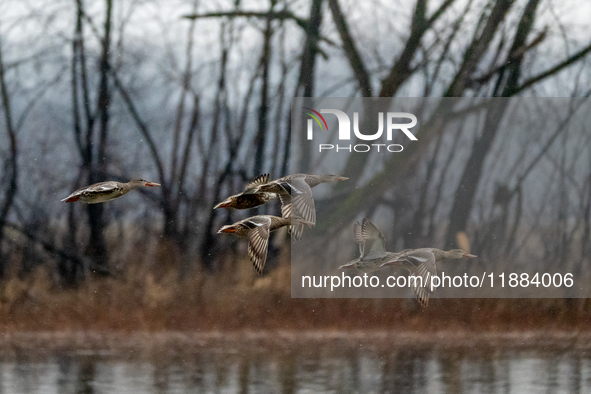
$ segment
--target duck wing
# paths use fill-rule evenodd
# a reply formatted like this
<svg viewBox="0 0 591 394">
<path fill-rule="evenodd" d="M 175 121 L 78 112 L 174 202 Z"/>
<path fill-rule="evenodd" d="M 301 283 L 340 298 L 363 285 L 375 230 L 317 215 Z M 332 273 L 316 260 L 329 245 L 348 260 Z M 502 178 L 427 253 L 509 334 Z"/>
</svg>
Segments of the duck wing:
<svg viewBox="0 0 591 394">
<path fill-rule="evenodd" d="M 430 250 L 418 250 L 408 253 L 403 259 L 417 267 L 409 270 L 412 275 L 420 277 L 422 281 L 411 281 L 411 287 L 417 298 L 417 299 L 422 306 L 427 306 L 429 295 L 431 291 L 431 285 L 432 277 L 437 274 L 435 256 Z"/>
<path fill-rule="evenodd" d="M 292 206 L 292 202 L 291 195 L 287 193 L 279 193 L 279 197 L 281 204 L 281 213 L 283 218 L 287 218 L 291 217 Z"/>
<path fill-rule="evenodd" d="M 311 188 L 305 182 L 303 178 L 285 177 L 274 181 L 280 188 L 281 192 L 278 193 L 281 203 L 281 207 L 282 217 L 286 218 L 295 216 L 315 225 L 316 215 Z M 300 223 L 293 223 L 290 227 L 291 235 L 296 241 L 301 239 L 304 231 L 304 225 Z"/>
<path fill-rule="evenodd" d="M 249 220 L 248 225 L 251 229 L 249 232 L 247 237 L 248 241 L 248 255 L 255 269 L 259 275 L 262 275 L 266 261 L 267 255 L 271 221 L 269 218 L 259 218 L 259 220 Z"/>
<path fill-rule="evenodd" d="M 382 267 L 391 266 L 398 266 L 409 271 L 409 281 L 410 286 L 416 297 L 418 302 L 423 306 L 427 306 L 430 293 L 432 277 L 436 275 L 435 255 L 429 249 L 409 250 L 408 249 L 397 253 L 392 253 L 388 252 L 386 261 L 382 265 Z M 410 280 L 413 276 L 418 279 Z"/>
<path fill-rule="evenodd" d="M 73 192 L 67 197 L 61 200 L 64 201 L 75 201 L 74 198 L 79 197 L 85 195 L 95 195 L 108 194 L 114 192 L 120 188 L 120 183 L 113 181 L 107 181 L 90 185 L 79 189 Z"/>
<path fill-rule="evenodd" d="M 258 186 L 268 183 L 270 175 L 268 174 L 261 174 L 248 184 L 245 187 L 243 194 L 249 194 L 253 192 Z"/>
<path fill-rule="evenodd" d="M 412 282 L 411 284 L 411 288 L 413 292 L 415 295 L 415 297 L 421 306 L 426 307 L 428 306 L 428 302 L 430 294 L 428 290 L 428 288 L 419 286 L 418 287 L 416 282 Z"/>
<path fill-rule="evenodd" d="M 95 193 L 104 193 L 113 191 L 119 188 L 120 187 L 118 182 L 110 181 L 106 181 L 108 182 L 102 182 L 94 184 L 82 189 L 79 190 L 81 191 L 85 191 Z"/>
<path fill-rule="evenodd" d="M 279 193 L 279 198 L 281 202 L 281 212 L 283 218 L 288 218 L 292 217 L 292 202 L 291 195 L 287 193 Z M 298 222 L 292 221 L 292 224 L 287 228 L 291 234 L 292 238 L 296 241 L 298 241 L 302 238 L 304 229 L 304 225 Z"/>
<path fill-rule="evenodd" d="M 357 222 L 355 222 L 353 228 L 353 233 L 355 241 L 358 243 L 361 257 L 363 254 L 363 249 L 365 241 L 363 238 L 362 233 L 362 228 L 361 223 Z"/>
<path fill-rule="evenodd" d="M 290 194 L 291 198 L 292 212 L 299 217 L 310 223 L 315 224 L 316 222 L 316 214 L 312 191 L 309 185 L 305 182 L 304 178 L 294 178 L 282 183 L 282 187 Z"/>
<path fill-rule="evenodd" d="M 416 274 L 420 275 L 423 279 L 423 283 L 427 286 L 430 287 L 431 278 L 437 274 L 435 259 L 435 255 L 431 251 L 427 250 L 417 250 L 409 253 L 404 256 L 405 260 L 416 266 Z"/>
<path fill-rule="evenodd" d="M 80 194 L 85 192 L 90 193 L 104 193 L 111 192 L 119 188 L 119 183 L 114 181 L 105 181 L 107 182 L 102 182 L 91 185 L 77 190 L 72 195 L 76 194 Z"/>
<path fill-rule="evenodd" d="M 364 218 L 360 226 L 354 226 L 354 234 L 356 241 L 360 243 L 361 258 L 367 260 L 383 258 L 387 255 L 385 248 L 386 239 L 381 232 L 368 218 Z"/>
</svg>

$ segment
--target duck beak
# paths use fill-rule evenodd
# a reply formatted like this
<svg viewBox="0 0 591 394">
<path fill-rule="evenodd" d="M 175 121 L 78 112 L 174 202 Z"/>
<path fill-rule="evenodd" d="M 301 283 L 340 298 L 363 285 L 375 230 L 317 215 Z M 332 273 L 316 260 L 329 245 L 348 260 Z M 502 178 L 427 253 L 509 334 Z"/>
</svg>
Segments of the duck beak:
<svg viewBox="0 0 591 394">
<path fill-rule="evenodd" d="M 62 201 L 66 202 L 66 203 L 79 201 L 79 197 L 77 196 L 73 196 L 75 197 L 68 197 L 61 200 Z"/>
<path fill-rule="evenodd" d="M 145 185 L 147 187 L 157 187 L 161 186 L 160 184 L 152 182 L 146 182 Z"/>
<path fill-rule="evenodd" d="M 342 181 L 347 180 L 350 178 L 346 177 L 339 176 L 334 179 L 337 181 Z"/>
<path fill-rule="evenodd" d="M 464 256 L 465 257 L 471 258 L 475 258 L 478 256 L 469 253 L 465 253 Z"/>
<path fill-rule="evenodd" d="M 236 231 L 236 229 L 232 227 L 227 226 L 223 226 L 218 232 L 219 233 L 235 233 Z"/>
<path fill-rule="evenodd" d="M 216 205 L 213 209 L 215 210 L 215 209 L 228 207 L 230 206 L 230 202 L 226 200 Z"/>
</svg>

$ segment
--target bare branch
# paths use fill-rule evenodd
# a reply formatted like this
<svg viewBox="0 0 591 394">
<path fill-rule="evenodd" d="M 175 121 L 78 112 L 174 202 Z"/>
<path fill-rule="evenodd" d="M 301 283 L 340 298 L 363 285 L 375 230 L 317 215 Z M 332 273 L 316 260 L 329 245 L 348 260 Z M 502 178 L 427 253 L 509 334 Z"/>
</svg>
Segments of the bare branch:
<svg viewBox="0 0 591 394">
<path fill-rule="evenodd" d="M 350 34 L 348 24 L 339 5 L 338 0 L 328 0 L 334 22 L 336 26 L 343 44 L 343 49 L 360 87 L 361 92 L 364 97 L 372 97 L 372 92 L 370 77 L 353 39 Z"/>
<path fill-rule="evenodd" d="M 542 81 L 568 67 L 584 57 L 591 52 L 591 43 L 580 50 L 575 54 L 547 70 L 527 80 L 514 90 L 514 95 L 528 88 L 537 83 Z"/>
<path fill-rule="evenodd" d="M 227 17 L 229 18 L 242 17 L 263 19 L 265 20 L 268 18 L 280 20 L 292 20 L 305 30 L 307 30 L 309 21 L 306 19 L 298 17 L 290 11 L 285 9 L 280 11 L 263 12 L 249 11 L 240 11 L 240 10 L 225 12 L 214 12 L 199 14 L 191 14 L 182 16 L 182 18 L 189 19 L 210 18 Z"/>
<path fill-rule="evenodd" d="M 158 149 L 154 140 L 147 126 L 142 120 L 134 103 L 130 96 L 118 77 L 114 70 L 111 70 L 111 74 L 114 82 L 114 84 L 122 98 L 137 126 L 147 142 L 153 159 L 157 167 L 160 181 L 162 184 L 166 183 L 164 168 L 160 157 L 158 153 Z"/>
<path fill-rule="evenodd" d="M 457 97 L 461 96 L 471 78 L 473 72 L 485 53 L 494 37 L 495 33 L 509 11 L 515 0 L 496 0 L 489 15 L 481 34 L 474 38 L 464 54 L 463 61 L 452 82 L 443 97 Z"/>
<path fill-rule="evenodd" d="M 402 52 L 391 68 L 389 74 L 382 82 L 382 86 L 379 97 L 390 97 L 394 96 L 403 83 L 412 75 L 413 71 L 411 64 L 415 56 L 416 52 L 420 49 L 421 41 L 425 33 L 455 0 L 446 0 L 440 7 L 428 20 L 426 16 L 427 6 L 427 0 L 417 0 L 411 26 L 411 33 Z"/>
</svg>

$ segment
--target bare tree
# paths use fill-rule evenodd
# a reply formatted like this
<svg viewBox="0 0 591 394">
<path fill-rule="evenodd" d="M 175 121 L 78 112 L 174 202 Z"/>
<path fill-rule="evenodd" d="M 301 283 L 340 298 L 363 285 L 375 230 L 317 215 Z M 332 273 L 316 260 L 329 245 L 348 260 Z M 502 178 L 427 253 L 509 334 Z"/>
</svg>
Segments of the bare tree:
<svg viewBox="0 0 591 394">
<path fill-rule="evenodd" d="M 489 111 L 483 133 L 474 144 L 471 155 L 467 162 L 461 179 L 456 190 L 455 198 L 450 214 L 450 219 L 446 239 L 446 245 L 451 247 L 455 244 L 456 234 L 460 231 L 465 231 L 467 222 L 471 212 L 474 198 L 482 172 L 485 160 L 492 147 L 495 137 L 498 132 L 501 119 L 508 105 L 508 101 L 504 101 L 502 105 L 497 106 Z M 507 65 L 499 71 L 493 95 L 499 95 L 506 97 L 512 96 L 519 84 L 523 57 L 525 52 L 520 49 L 525 47 L 527 39 L 532 29 L 539 0 L 529 0 L 520 20 L 507 60 L 503 63 Z M 466 84 L 458 76 L 448 90 L 448 94 L 455 94 L 461 86 Z M 473 42 L 474 51 L 479 50 L 482 39 L 492 40 L 492 31 L 484 37 L 485 28 L 481 37 Z M 498 7 L 493 9 L 493 14 L 497 8 L 497 13 L 502 14 L 506 5 L 499 1 Z M 494 19 L 498 24 L 503 19 L 501 14 Z M 471 62 L 467 60 L 463 67 L 467 67 Z M 471 74 L 470 69 L 466 70 Z"/>
<path fill-rule="evenodd" d="M 2 247 L 5 227 L 7 219 L 14 202 L 18 187 L 18 146 L 12 111 L 11 103 L 6 81 L 5 68 L 2 52 L 3 52 L 1 39 L 0 42 L 0 92 L 2 100 L 2 108 L 7 136 L 9 141 L 9 154 L 6 161 L 3 166 L 6 179 L 1 179 L 7 184 L 0 209 L 0 277 L 5 276 L 7 265 L 7 261 Z"/>
<path fill-rule="evenodd" d="M 527 3 L 516 26 L 511 46 L 496 45 L 501 26 L 506 17 L 513 9 L 513 0 L 496 0 L 488 2 L 486 7 L 482 9 L 478 24 L 444 93 L 445 97 L 458 97 L 489 83 L 493 95 L 509 97 L 519 93 L 526 87 L 534 86 L 530 82 L 539 83 L 584 57 L 589 51 L 587 46 L 550 68 L 554 74 L 545 71 L 524 81 L 520 73 L 524 56 L 545 39 L 544 31 L 531 38 L 539 0 L 532 0 Z M 424 121 L 420 131 L 421 144 L 390 158 L 382 170 L 361 186 L 355 181 L 364 172 L 366 158 L 362 155 L 352 155 L 343 172 L 353 181 L 348 184 L 337 185 L 344 191 L 342 204 L 317 205 L 331 214 L 333 218 L 351 219 L 362 206 L 373 206 L 389 186 L 388 179 L 397 178 L 401 183 L 410 175 L 416 176 L 417 166 L 427 162 L 426 179 L 433 176 L 433 160 L 438 155 L 437 144 L 445 130 L 446 119 L 440 117 Z M 466 229 L 467 219 L 472 211 L 471 203 L 476 192 L 486 157 L 493 145 L 499 120 L 503 112 L 501 108 L 492 108 L 487 115 L 488 120 L 483 133 L 475 144 L 469 159 L 464 166 L 464 175 L 457 187 L 446 238 L 448 244 L 455 243 L 455 234 Z M 424 28 L 433 29 L 432 22 L 444 13 L 450 2 L 444 2 L 432 17 L 426 17 L 424 12 L 425 2 L 417 1 L 414 13 L 410 37 L 407 41 L 401 54 L 390 71 L 389 77 L 382 81 L 381 95 L 395 94 L 416 68 L 410 65 L 421 47 L 415 41 L 425 34 Z M 417 208 L 419 212 L 415 216 L 413 229 L 406 229 L 414 234 L 421 234 L 427 223 L 424 219 L 424 196 L 433 190 L 423 187 Z M 475 75 L 492 51 L 496 60 L 481 76 Z M 439 41 L 441 54 L 449 51 L 450 41 Z M 453 41 L 457 35 L 457 23 L 454 23 L 448 38 Z M 465 11 L 455 17 L 458 22 L 465 18 Z M 434 155 L 429 159 L 429 147 L 436 147 L 431 151 Z M 413 54 L 410 61 L 403 54 Z M 354 76 L 360 72 L 352 66 Z M 324 229 L 321 223 L 317 227 Z M 349 59 L 356 57 L 350 54 Z"/>
<path fill-rule="evenodd" d="M 81 160 L 82 175 L 88 185 L 106 180 L 108 159 L 107 145 L 109 130 L 109 110 L 111 99 L 111 94 L 109 85 L 110 65 L 109 61 L 112 24 L 112 0 L 105 0 L 105 16 L 101 40 L 101 53 L 99 61 L 99 70 L 96 102 L 96 108 L 91 108 L 91 92 L 84 36 L 84 23 L 86 16 L 83 0 L 76 0 L 76 19 L 73 44 L 72 65 L 72 99 L 74 135 Z M 86 207 L 90 232 L 86 254 L 92 256 L 94 263 L 93 271 L 104 274 L 108 272 L 108 254 L 104 235 L 105 221 L 102 204 L 90 204 Z M 70 231 L 69 242 L 72 246 L 75 232 L 75 221 L 73 217 L 73 212 L 70 212 Z M 71 271 L 67 276 L 71 279 L 79 267 L 72 267 Z"/>
</svg>

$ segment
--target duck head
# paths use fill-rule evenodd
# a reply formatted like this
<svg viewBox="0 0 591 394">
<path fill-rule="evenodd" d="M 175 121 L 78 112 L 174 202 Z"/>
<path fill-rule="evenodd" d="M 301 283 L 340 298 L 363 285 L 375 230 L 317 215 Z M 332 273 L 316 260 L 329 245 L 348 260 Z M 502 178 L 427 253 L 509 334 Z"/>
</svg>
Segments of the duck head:
<svg viewBox="0 0 591 394">
<path fill-rule="evenodd" d="M 152 182 L 147 181 L 144 179 L 140 178 L 137 178 L 133 179 L 128 183 L 135 187 L 140 187 L 144 186 L 149 187 L 157 187 L 161 186 L 160 184 Z"/>
<path fill-rule="evenodd" d="M 321 180 L 322 182 L 341 181 L 348 180 L 348 178 L 328 173 L 330 174 L 325 174 L 321 176 Z"/>
<path fill-rule="evenodd" d="M 468 258 L 476 258 L 477 256 L 469 253 L 461 249 L 456 249 L 445 252 L 445 258 L 450 259 L 461 259 L 465 257 Z"/>
</svg>

